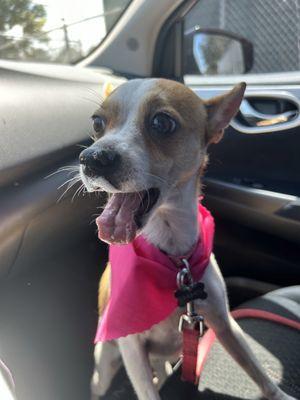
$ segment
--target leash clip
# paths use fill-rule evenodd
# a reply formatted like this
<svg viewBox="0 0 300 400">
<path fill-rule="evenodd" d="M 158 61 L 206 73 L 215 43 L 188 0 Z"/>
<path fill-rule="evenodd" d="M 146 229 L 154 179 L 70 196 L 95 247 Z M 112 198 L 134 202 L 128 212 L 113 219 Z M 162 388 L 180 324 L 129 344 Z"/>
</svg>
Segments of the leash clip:
<svg viewBox="0 0 300 400">
<path fill-rule="evenodd" d="M 199 337 L 202 337 L 204 333 L 204 319 L 201 315 L 195 314 L 191 316 L 186 313 L 186 314 L 181 315 L 180 319 L 179 320 L 179 324 L 178 328 L 179 332 L 183 332 L 184 328 L 185 330 L 185 325 L 187 325 L 190 327 L 187 329 L 193 329 L 198 331 L 199 333 Z"/>
<path fill-rule="evenodd" d="M 195 311 L 195 300 L 199 298 L 205 298 L 208 296 L 205 292 L 203 283 L 194 281 L 191 273 L 190 266 L 186 258 L 182 258 L 182 262 L 184 265 L 177 275 L 177 283 L 178 289 L 175 293 L 175 296 L 178 300 L 178 306 L 186 306 L 186 312 L 180 316 L 178 330 L 182 333 L 183 339 L 183 345 L 182 356 L 177 365 L 182 365 L 181 376 L 182 380 L 192 382 L 197 384 L 198 380 L 197 375 L 197 360 L 199 339 L 204 335 L 204 318 Z"/>
<path fill-rule="evenodd" d="M 203 336 L 204 332 L 204 321 L 203 317 L 195 312 L 195 308 L 194 299 L 186 303 L 186 313 L 182 314 L 180 318 L 178 328 L 181 333 L 184 330 L 186 325 L 188 326 L 188 329 L 193 329 L 199 331 L 199 337 Z M 184 266 L 177 274 L 177 284 L 179 291 L 189 289 L 194 286 L 194 281 L 191 272 L 189 263 L 186 259 L 182 259 Z"/>
</svg>

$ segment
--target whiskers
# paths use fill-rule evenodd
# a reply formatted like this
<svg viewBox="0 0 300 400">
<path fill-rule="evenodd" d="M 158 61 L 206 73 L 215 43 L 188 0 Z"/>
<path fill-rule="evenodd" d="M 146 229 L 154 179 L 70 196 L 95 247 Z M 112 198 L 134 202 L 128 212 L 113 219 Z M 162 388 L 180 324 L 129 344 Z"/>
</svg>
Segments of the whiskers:
<svg viewBox="0 0 300 400">
<path fill-rule="evenodd" d="M 168 186 L 170 186 L 166 180 L 159 176 L 154 174 L 149 173 L 145 171 L 142 173 L 148 176 L 154 180 L 167 185 Z"/>
<path fill-rule="evenodd" d="M 56 171 L 55 171 L 51 173 L 45 177 L 43 178 L 46 179 L 47 179 L 57 174 L 65 172 L 69 175 L 73 173 L 79 173 L 79 166 L 77 165 L 69 165 L 58 168 Z"/>
<path fill-rule="evenodd" d="M 180 189 L 177 186 L 177 182 L 171 184 L 165 179 L 157 175 L 146 172 L 144 172 L 144 174 L 150 177 L 154 184 L 157 182 L 158 185 L 164 185 L 164 189 L 168 190 L 167 191 L 171 190 L 175 190 L 175 192 L 180 193 Z"/>
<path fill-rule="evenodd" d="M 86 88 L 86 89 L 89 93 L 90 94 L 94 96 L 94 98 L 98 101 L 98 105 L 101 106 L 102 102 L 103 104 L 104 99 L 102 95 L 98 92 L 95 90 L 91 88 Z"/>
<path fill-rule="evenodd" d="M 146 190 L 147 203 L 146 210 L 149 208 L 151 200 L 150 197 L 149 189 Z M 140 201 L 143 202 L 143 199 Z"/>
<path fill-rule="evenodd" d="M 91 97 L 89 97 L 81 96 L 82 99 L 91 103 L 92 103 L 98 107 L 96 108 L 100 108 L 102 103 L 103 103 L 103 97 L 96 91 L 90 88 L 87 88 L 85 89 Z"/>
<path fill-rule="evenodd" d="M 108 202 L 112 195 L 111 193 L 103 192 L 94 192 L 96 196 L 100 194 L 102 198 L 103 204 L 95 208 L 102 211 L 100 211 L 91 215 L 92 219 L 89 224 L 90 225 L 94 224 L 96 223 L 96 219 L 99 217 L 106 206 Z"/>
<path fill-rule="evenodd" d="M 44 178 L 45 179 L 52 177 L 57 174 L 61 173 L 65 173 L 67 176 L 67 180 L 62 183 L 62 184 L 58 186 L 57 190 L 64 189 L 62 193 L 57 200 L 57 204 L 58 203 L 68 194 L 69 194 L 70 190 L 75 187 L 75 185 L 81 182 L 81 178 L 78 165 L 67 165 L 69 166 L 64 166 L 59 168 L 55 171 Z M 71 202 L 73 202 L 76 196 L 78 197 L 79 196 L 87 191 L 83 182 L 79 186 L 72 195 Z"/>
<path fill-rule="evenodd" d="M 90 146 L 86 145 L 78 144 L 75 146 L 83 149 L 86 149 Z"/>
<path fill-rule="evenodd" d="M 69 179 L 59 186 L 58 189 L 59 190 L 64 187 L 66 186 L 66 187 L 63 192 L 58 199 L 57 202 L 58 203 L 62 200 L 77 183 L 81 182 L 80 174 L 78 172 L 75 176 Z M 76 189 L 71 199 L 71 202 L 73 202 L 76 196 L 77 195 L 78 195 L 83 191 L 85 190 L 85 187 L 83 183 Z"/>
<path fill-rule="evenodd" d="M 85 186 L 83 182 L 77 189 L 73 195 L 71 201 L 72 203 L 77 195 L 78 198 L 81 195 L 85 195 L 83 194 L 87 193 L 86 187 Z M 80 177 L 79 180 L 80 182 Z"/>
<path fill-rule="evenodd" d="M 97 137 L 95 133 L 95 132 L 92 131 L 87 133 L 90 138 L 90 140 L 91 138 L 93 142 L 96 142 L 97 141 Z"/>
</svg>

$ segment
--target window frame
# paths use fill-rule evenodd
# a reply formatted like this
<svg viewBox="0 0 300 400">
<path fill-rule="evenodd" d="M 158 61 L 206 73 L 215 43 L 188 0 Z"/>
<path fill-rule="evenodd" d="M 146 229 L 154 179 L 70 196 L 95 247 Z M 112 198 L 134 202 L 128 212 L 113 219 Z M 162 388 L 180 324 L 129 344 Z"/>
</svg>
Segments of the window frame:
<svg viewBox="0 0 300 400">
<path fill-rule="evenodd" d="M 184 75 L 183 64 L 183 39 L 182 35 L 179 42 L 174 39 L 175 25 L 178 24 L 181 26 L 181 34 L 184 35 L 184 17 L 199 1 L 195 0 L 191 0 L 185 2 L 174 11 L 163 26 L 157 38 L 152 71 L 152 76 L 176 80 L 184 83 L 191 87 L 208 86 L 218 87 L 219 86 L 229 86 L 244 81 L 248 84 L 257 86 L 266 85 L 270 88 L 279 85 L 300 85 L 300 71 L 292 71 L 264 73 L 248 73 L 236 75 L 216 75 L 212 76 L 194 75 Z M 166 59 L 166 49 L 170 52 Z"/>
<path fill-rule="evenodd" d="M 97 51 L 97 50 L 103 43 L 109 35 L 113 30 L 125 13 L 130 6 L 133 1 L 134 0 L 129 0 L 128 4 L 127 5 L 120 14 L 114 23 L 106 33 L 106 34 L 95 47 L 94 47 L 83 57 L 82 57 L 71 63 L 65 65 L 79 65 L 83 62 L 95 52 Z"/>
<path fill-rule="evenodd" d="M 103 43 L 123 16 L 134 0 L 128 0 L 128 4 L 124 7 L 112 26 L 107 31 L 105 35 L 101 39 L 96 46 L 92 47 L 84 56 L 79 58 L 74 61 L 73 61 L 66 63 L 55 62 L 50 60 L 43 61 L 36 59 L 29 60 L 25 60 L 18 58 L 13 59 L 13 58 L 0 58 L 1 61 L 17 62 L 28 63 L 51 64 L 54 64 L 68 66 L 73 66 L 80 65 L 86 59 L 92 55 Z M 64 29 L 62 28 L 57 28 L 60 29 Z M 105 12 L 103 12 L 104 16 Z"/>
</svg>

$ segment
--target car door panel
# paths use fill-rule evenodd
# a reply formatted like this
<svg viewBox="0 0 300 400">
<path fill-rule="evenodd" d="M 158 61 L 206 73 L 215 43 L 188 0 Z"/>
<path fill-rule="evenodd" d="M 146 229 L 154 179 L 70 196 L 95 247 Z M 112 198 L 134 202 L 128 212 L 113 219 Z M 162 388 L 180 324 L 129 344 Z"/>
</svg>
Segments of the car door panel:
<svg viewBox="0 0 300 400">
<path fill-rule="evenodd" d="M 300 228 L 300 222 L 293 217 L 288 219 L 283 212 L 292 207 L 293 204 L 298 204 L 298 199 L 297 197 L 269 191 L 251 188 L 233 184 L 218 180 L 208 178 L 204 181 L 205 187 L 206 199 L 212 209 L 217 210 L 223 216 L 234 220 L 245 225 L 274 235 L 275 234 L 287 240 L 291 240 L 298 243 L 300 242 L 299 232 Z"/>
<path fill-rule="evenodd" d="M 25 272 L 27 268 L 33 268 L 36 263 L 75 244 L 91 238 L 95 230 L 90 228 L 90 224 L 97 209 L 101 204 L 101 197 L 92 196 L 73 196 L 80 185 L 74 185 L 74 188 L 64 195 L 65 187 L 58 188 L 71 178 L 68 171 L 63 171 L 46 178 L 45 172 L 41 172 L 32 181 L 21 182 L 18 186 L 6 191 L 1 197 L 0 203 L 1 217 L 1 234 L 0 238 L 1 266 L 0 273 L 14 275 Z M 5 259 L 2 254 L 6 254 Z"/>
<path fill-rule="evenodd" d="M 1 90 L 0 107 L 1 111 L 0 120 L 0 183 L 4 184 L 24 175 L 34 172 L 71 154 L 78 153 L 78 148 L 74 146 L 86 141 L 93 130 L 89 118 L 101 102 L 103 84 L 108 81 L 116 85 L 124 82 L 124 78 L 118 78 L 108 72 L 95 72 L 84 68 L 65 66 L 55 66 L 10 62 L 0 60 L 0 78 Z"/>
<path fill-rule="evenodd" d="M 223 271 L 226 275 L 255 276 L 260 279 L 278 284 L 294 284 L 300 281 L 300 263 L 297 256 L 300 239 L 299 203 L 300 189 L 300 160 L 299 156 L 300 138 L 298 122 L 292 129 L 272 129 L 263 133 L 253 134 L 237 131 L 238 124 L 234 122 L 227 128 L 222 141 L 209 147 L 209 161 L 204 181 L 205 202 L 217 218 L 215 246 L 216 253 L 220 258 Z M 288 93 L 297 102 L 300 94 L 298 85 L 264 87 L 264 85 L 248 85 L 245 97 L 251 98 L 251 94 L 261 93 L 261 98 L 265 99 L 264 93 L 273 91 L 275 100 L 278 93 Z M 229 90 L 229 86 L 204 86 L 190 85 L 201 98 L 209 98 Z M 239 269 L 239 264 L 243 266 L 242 270 Z"/>
<path fill-rule="evenodd" d="M 63 398 L 81 399 L 89 397 L 89 383 L 92 370 L 92 359 L 93 337 L 97 322 L 97 287 L 100 273 L 106 261 L 106 246 L 100 244 L 97 238 L 94 220 L 104 200 L 103 196 L 88 194 L 74 197 L 78 184 L 63 194 L 75 173 L 64 167 L 78 165 L 78 155 L 82 146 L 90 143 L 91 122 L 89 118 L 99 104 L 103 82 L 109 79 L 113 82 L 123 81 L 106 72 L 105 74 L 79 70 L 61 67 L 49 66 L 48 75 L 45 66 L 3 66 L 1 60 L 0 65 L 1 76 L 0 159 L 0 317 L 1 324 L 0 356 L 12 370 L 16 384 L 18 398 L 25 400 Z"/>
<path fill-rule="evenodd" d="M 300 144 L 299 126 L 292 129 L 253 134 L 241 133 L 231 126 L 237 127 L 234 120 L 232 124 L 226 131 L 226 134 L 218 146 L 211 146 L 210 151 L 210 164 L 208 173 L 215 177 L 221 177 L 231 183 L 240 183 L 245 185 L 273 191 L 295 195 L 300 195 L 300 161 L 298 155 L 298 151 Z M 208 98 L 224 92 L 230 88 L 216 88 L 194 89 L 199 96 L 203 98 Z M 300 91 L 297 87 L 293 89 L 285 87 L 281 87 L 284 92 L 289 92 L 291 96 L 297 100 L 300 95 Z M 245 96 L 250 95 L 253 90 L 256 94 L 259 90 L 258 86 L 253 88 L 250 84 L 247 89 Z M 266 89 L 263 87 L 260 90 L 263 95 Z M 274 94 L 275 98 L 278 90 L 274 88 Z M 285 124 L 277 126 L 281 129 Z M 273 129 L 277 129 L 274 125 Z"/>
<path fill-rule="evenodd" d="M 107 73 L 97 73 L 81 68 L 50 66 L 0 61 L 2 95 L 0 102 L 1 113 L 0 126 L 0 188 L 0 255 L 1 259 L 0 278 L 12 272 L 17 273 L 34 263 L 32 257 L 36 257 L 40 254 L 46 256 L 45 243 L 52 243 L 51 251 L 61 249 L 69 243 L 75 243 L 81 240 L 79 236 L 91 231 L 88 227 L 92 215 L 95 211 L 96 203 L 101 205 L 101 199 L 90 196 L 89 200 L 81 198 L 70 203 L 74 190 L 58 201 L 67 186 L 57 189 L 65 182 L 74 176 L 70 170 L 54 173 L 61 166 L 78 164 L 77 159 L 81 145 L 89 143 L 89 134 L 92 129 L 89 118 L 101 101 L 101 86 L 108 79 L 116 84 L 125 80 Z"/>
</svg>

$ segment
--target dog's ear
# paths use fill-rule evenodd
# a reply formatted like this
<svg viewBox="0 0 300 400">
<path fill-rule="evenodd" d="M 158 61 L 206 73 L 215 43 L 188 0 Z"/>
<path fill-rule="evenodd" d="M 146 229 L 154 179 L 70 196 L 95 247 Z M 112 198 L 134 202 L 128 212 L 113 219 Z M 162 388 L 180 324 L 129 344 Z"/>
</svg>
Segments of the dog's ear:
<svg viewBox="0 0 300 400">
<path fill-rule="evenodd" d="M 116 87 L 112 82 L 108 81 L 107 81 L 103 83 L 102 90 L 102 97 L 104 101 L 113 91 L 114 91 Z"/>
<path fill-rule="evenodd" d="M 237 85 L 229 92 L 223 95 L 218 96 L 205 101 L 205 104 L 207 111 L 208 118 L 207 121 L 206 140 L 208 144 L 213 143 L 218 143 L 221 139 L 223 135 L 224 129 L 229 125 L 230 121 L 237 113 L 239 109 L 246 88 L 246 84 L 242 82 Z"/>
</svg>

